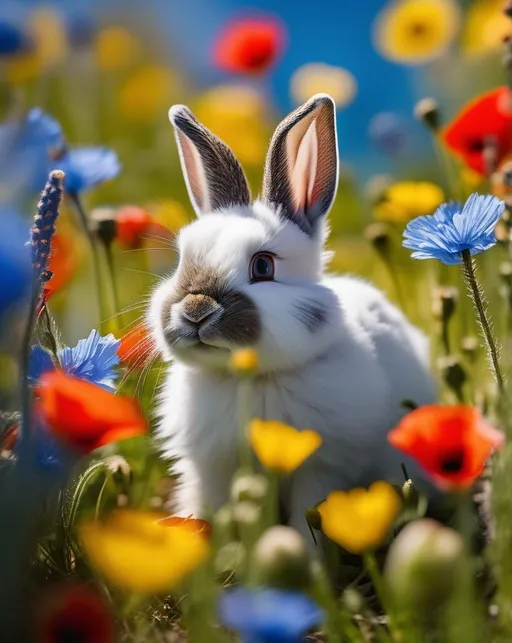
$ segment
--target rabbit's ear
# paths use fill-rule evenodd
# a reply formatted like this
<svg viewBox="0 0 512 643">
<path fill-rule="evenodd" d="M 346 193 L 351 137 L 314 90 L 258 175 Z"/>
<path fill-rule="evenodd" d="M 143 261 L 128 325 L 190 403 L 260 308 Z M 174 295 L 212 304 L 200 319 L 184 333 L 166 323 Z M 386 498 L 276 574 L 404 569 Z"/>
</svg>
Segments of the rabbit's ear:
<svg viewBox="0 0 512 643">
<path fill-rule="evenodd" d="M 198 216 L 224 208 L 239 205 L 248 206 L 251 200 L 249 187 L 242 168 L 230 148 L 213 134 L 195 118 L 191 111 L 185 105 L 174 105 L 169 111 L 169 118 L 174 127 L 181 160 L 182 169 L 191 201 Z"/>
<path fill-rule="evenodd" d="M 266 160 L 263 184 L 263 196 L 264 200 L 280 208 L 281 214 L 298 224 L 306 233 L 311 234 L 315 231 L 315 223 L 328 212 L 336 193 L 338 177 L 338 159 L 335 114 L 335 105 L 333 99 L 325 94 L 317 94 L 283 120 L 277 128 L 272 138 Z"/>
</svg>

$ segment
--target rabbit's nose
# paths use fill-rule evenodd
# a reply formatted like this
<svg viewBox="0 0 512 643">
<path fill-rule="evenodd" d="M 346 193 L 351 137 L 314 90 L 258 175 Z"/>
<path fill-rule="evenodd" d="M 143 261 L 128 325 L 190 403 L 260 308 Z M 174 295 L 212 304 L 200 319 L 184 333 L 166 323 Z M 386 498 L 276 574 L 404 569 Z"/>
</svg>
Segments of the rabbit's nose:
<svg viewBox="0 0 512 643">
<path fill-rule="evenodd" d="M 220 308 L 219 304 L 210 296 L 201 294 L 189 294 L 182 300 L 181 315 L 191 322 L 196 324 L 200 324 L 204 320 L 215 312 Z"/>
</svg>

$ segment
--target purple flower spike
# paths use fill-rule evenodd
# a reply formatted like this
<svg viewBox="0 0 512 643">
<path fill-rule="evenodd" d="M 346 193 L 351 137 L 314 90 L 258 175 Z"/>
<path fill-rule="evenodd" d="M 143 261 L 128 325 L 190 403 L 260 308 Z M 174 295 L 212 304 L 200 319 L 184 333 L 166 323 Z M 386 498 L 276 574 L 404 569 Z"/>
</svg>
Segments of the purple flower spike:
<svg viewBox="0 0 512 643">
<path fill-rule="evenodd" d="M 41 195 L 31 232 L 32 262 L 36 287 L 40 287 L 51 279 L 52 273 L 47 269 L 51 252 L 51 245 L 63 192 L 64 171 L 54 170 L 50 173 L 48 181 Z"/>
</svg>

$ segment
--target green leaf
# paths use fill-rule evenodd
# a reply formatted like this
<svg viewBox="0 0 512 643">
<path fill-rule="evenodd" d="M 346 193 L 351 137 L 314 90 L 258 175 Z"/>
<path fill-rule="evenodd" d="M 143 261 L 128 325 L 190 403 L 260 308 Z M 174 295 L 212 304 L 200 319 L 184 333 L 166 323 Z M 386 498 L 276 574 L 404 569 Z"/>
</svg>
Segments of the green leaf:
<svg viewBox="0 0 512 643">
<path fill-rule="evenodd" d="M 64 346 L 61 340 L 61 335 L 57 325 L 50 313 L 47 306 L 44 306 L 37 320 L 34 336 L 35 341 L 50 354 L 55 364 L 58 365 L 58 359 L 57 354 Z"/>
</svg>

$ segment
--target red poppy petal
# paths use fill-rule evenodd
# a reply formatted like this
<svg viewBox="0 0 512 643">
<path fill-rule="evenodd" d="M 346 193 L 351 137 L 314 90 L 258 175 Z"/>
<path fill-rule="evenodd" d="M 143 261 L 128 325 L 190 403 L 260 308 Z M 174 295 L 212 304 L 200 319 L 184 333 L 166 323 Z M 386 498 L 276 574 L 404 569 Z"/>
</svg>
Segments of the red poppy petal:
<svg viewBox="0 0 512 643">
<path fill-rule="evenodd" d="M 512 112 L 509 105 L 510 93 L 508 87 L 500 87 L 477 97 L 466 105 L 452 121 L 442 131 L 441 136 L 444 141 L 456 154 L 460 155 L 468 166 L 481 174 L 485 174 L 484 160 L 482 152 L 487 140 L 492 139 L 497 147 L 497 163 L 501 162 L 512 149 Z"/>
</svg>

